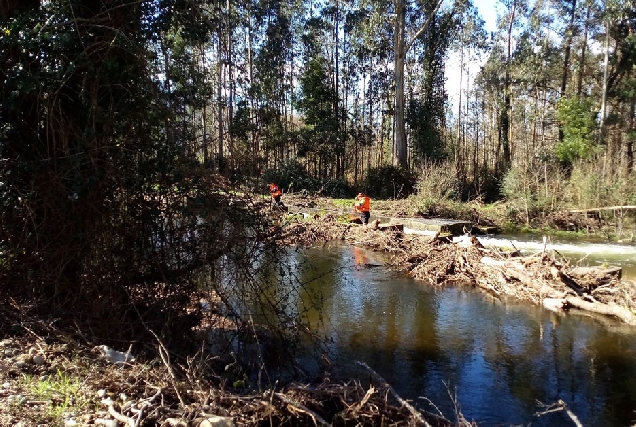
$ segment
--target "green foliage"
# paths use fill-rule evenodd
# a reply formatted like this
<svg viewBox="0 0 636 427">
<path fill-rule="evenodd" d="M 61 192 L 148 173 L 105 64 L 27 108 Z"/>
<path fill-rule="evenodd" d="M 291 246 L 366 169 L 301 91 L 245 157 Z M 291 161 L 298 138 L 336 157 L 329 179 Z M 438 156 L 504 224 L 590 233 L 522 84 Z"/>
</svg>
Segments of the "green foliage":
<svg viewBox="0 0 636 427">
<path fill-rule="evenodd" d="M 310 154 L 315 154 L 322 165 L 334 165 L 338 157 L 344 153 L 344 138 L 340 135 L 338 118 L 337 101 L 338 97 L 331 83 L 328 60 L 321 56 L 316 56 L 308 59 L 300 79 L 300 92 L 296 101 L 297 107 L 304 115 L 304 124 L 297 136 L 299 144 L 298 155 L 304 157 Z M 327 177 L 331 168 L 325 167 L 318 171 L 321 177 Z"/>
<path fill-rule="evenodd" d="M 403 198 L 413 193 L 415 186 L 416 179 L 414 173 L 401 167 L 389 165 L 385 165 L 377 168 L 373 168 L 369 170 L 363 181 L 362 188 L 365 193 L 375 197 L 388 199 L 389 198 Z"/>
<path fill-rule="evenodd" d="M 562 126 L 563 134 L 563 141 L 558 144 L 555 148 L 555 154 L 559 161 L 569 164 L 578 159 L 587 159 L 594 153 L 593 138 L 592 133 L 595 127 L 594 114 L 592 110 L 593 103 L 589 98 L 572 97 L 559 100 L 557 107 L 557 118 Z"/>
<path fill-rule="evenodd" d="M 411 196 L 413 199 L 413 203 L 417 208 L 418 214 L 428 217 L 438 217 L 455 219 L 460 220 L 475 220 L 473 211 L 468 204 L 451 200 L 426 197 L 422 197 L 418 196 Z"/>
<path fill-rule="evenodd" d="M 332 179 L 325 182 L 322 186 L 319 194 L 334 198 L 343 198 L 348 196 L 352 196 L 354 192 L 352 188 L 346 180 L 342 179 Z"/>
<path fill-rule="evenodd" d="M 291 192 L 304 190 L 315 191 L 319 188 L 319 181 L 311 176 L 306 170 L 303 164 L 296 160 L 290 160 L 285 162 L 281 162 L 276 168 L 265 171 L 264 178 L 267 183 L 273 182 L 286 192 Z"/>
<path fill-rule="evenodd" d="M 518 166 L 514 166 L 509 169 L 504 177 L 501 187 L 502 194 L 507 198 L 508 204 L 508 212 L 507 217 L 516 222 L 522 217 L 527 225 L 531 218 L 538 207 L 536 197 L 536 191 L 526 170 Z"/>
<path fill-rule="evenodd" d="M 604 177 L 602 171 L 603 167 L 602 162 L 588 161 L 579 161 L 574 164 L 570 178 L 564 190 L 564 200 L 571 206 L 575 206 L 581 208 L 592 208 L 605 206 L 636 205 L 636 176 L 629 174 L 624 174 L 617 176 L 607 175 Z"/>
<path fill-rule="evenodd" d="M 411 136 L 410 143 L 419 159 L 434 161 L 444 160 L 448 155 L 441 133 L 443 128 L 444 108 L 438 108 L 439 111 L 434 111 L 433 106 L 429 103 L 416 100 L 411 100 L 407 108 L 406 115 L 406 120 L 411 130 Z"/>
<path fill-rule="evenodd" d="M 344 179 L 336 179 L 320 180 L 312 176 L 308 173 L 303 164 L 296 160 L 290 160 L 279 164 L 277 168 L 265 171 L 264 178 L 267 183 L 274 182 L 287 192 L 307 191 L 320 193 L 322 195 L 330 197 L 347 197 L 352 195 L 353 191 L 350 185 Z"/>
</svg>

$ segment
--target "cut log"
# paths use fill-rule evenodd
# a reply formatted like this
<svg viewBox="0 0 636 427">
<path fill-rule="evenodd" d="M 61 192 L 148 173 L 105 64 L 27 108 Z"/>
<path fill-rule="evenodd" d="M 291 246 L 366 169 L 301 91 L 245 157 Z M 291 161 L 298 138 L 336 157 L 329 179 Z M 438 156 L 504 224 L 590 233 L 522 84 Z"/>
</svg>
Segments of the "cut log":
<svg viewBox="0 0 636 427">
<path fill-rule="evenodd" d="M 606 304 L 595 301 L 589 301 L 580 297 L 569 296 L 564 299 L 568 305 L 568 306 L 596 313 L 609 316 L 615 317 L 630 325 L 636 325 L 636 317 L 629 309 L 613 304 Z"/>
<path fill-rule="evenodd" d="M 565 308 L 566 300 L 562 298 L 543 298 L 542 303 L 543 307 L 551 311 L 559 312 L 564 310 L 563 309 Z"/>
<path fill-rule="evenodd" d="M 378 229 L 382 231 L 390 231 L 390 230 L 403 232 L 404 226 L 401 224 L 400 224 L 380 223 L 382 224 L 378 224 Z"/>
</svg>

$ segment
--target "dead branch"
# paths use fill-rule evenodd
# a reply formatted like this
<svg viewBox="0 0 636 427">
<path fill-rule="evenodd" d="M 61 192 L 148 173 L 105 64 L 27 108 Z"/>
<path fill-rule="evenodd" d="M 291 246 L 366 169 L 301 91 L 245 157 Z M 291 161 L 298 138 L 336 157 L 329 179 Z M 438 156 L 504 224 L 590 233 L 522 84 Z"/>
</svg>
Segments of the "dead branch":
<svg viewBox="0 0 636 427">
<path fill-rule="evenodd" d="M 399 403 L 406 407 L 411 414 L 417 421 L 421 423 L 426 427 L 431 427 L 429 423 L 423 418 L 422 414 L 418 411 L 411 405 L 405 400 L 401 398 L 393 388 L 376 372 L 365 363 L 357 360 L 356 364 L 360 365 L 369 371 L 374 378 L 387 388 L 390 393 L 397 399 Z"/>
<path fill-rule="evenodd" d="M 298 402 L 293 401 L 281 393 L 276 393 L 273 395 L 286 404 L 292 408 L 289 408 L 293 411 L 304 413 L 310 416 L 314 422 L 314 425 L 318 425 L 318 422 L 321 425 L 329 426 L 331 425 L 327 422 L 319 415 L 302 404 Z"/>
</svg>

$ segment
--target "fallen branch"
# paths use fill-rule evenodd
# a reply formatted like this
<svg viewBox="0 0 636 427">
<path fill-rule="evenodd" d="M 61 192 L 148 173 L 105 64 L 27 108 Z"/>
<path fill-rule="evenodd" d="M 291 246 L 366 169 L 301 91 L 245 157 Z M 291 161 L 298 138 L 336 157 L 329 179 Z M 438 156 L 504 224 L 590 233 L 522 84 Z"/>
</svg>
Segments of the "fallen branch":
<svg viewBox="0 0 636 427">
<path fill-rule="evenodd" d="M 557 402 L 551 405 L 544 405 L 539 402 L 539 403 L 547 408 L 545 411 L 539 412 L 534 415 L 540 418 L 540 416 L 556 412 L 565 412 L 575 425 L 577 427 L 583 427 L 583 424 L 579 420 L 577 416 L 568 408 L 566 404 L 563 400 L 559 399 Z"/>
<path fill-rule="evenodd" d="M 417 421 L 421 423 L 426 427 L 431 427 L 429 423 L 423 418 L 422 414 L 406 401 L 400 397 L 394 389 L 378 374 L 364 362 L 357 361 L 356 364 L 361 366 L 368 370 L 377 381 L 381 382 L 398 401 L 405 407 L 406 407 L 411 414 Z"/>
<path fill-rule="evenodd" d="M 295 410 L 302 413 L 305 413 L 311 417 L 314 422 L 314 425 L 318 425 L 319 422 L 321 426 L 322 425 L 329 426 L 331 425 L 326 421 L 319 415 L 313 411 L 312 411 L 302 404 L 298 402 L 293 401 L 285 396 L 284 394 L 280 393 L 273 394 L 280 400 L 290 406 Z"/>
<path fill-rule="evenodd" d="M 615 317 L 630 325 L 636 325 L 636 317 L 629 309 L 616 305 L 605 304 L 597 301 L 588 301 L 580 297 L 571 296 L 564 298 L 567 304 L 572 307 L 604 315 Z"/>
</svg>

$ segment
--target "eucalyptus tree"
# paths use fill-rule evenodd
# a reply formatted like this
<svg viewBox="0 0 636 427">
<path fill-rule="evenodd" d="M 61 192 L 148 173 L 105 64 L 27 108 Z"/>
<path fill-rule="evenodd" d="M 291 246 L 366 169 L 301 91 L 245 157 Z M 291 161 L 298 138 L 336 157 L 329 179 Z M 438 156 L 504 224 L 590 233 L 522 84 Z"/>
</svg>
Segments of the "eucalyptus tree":
<svg viewBox="0 0 636 427">
<path fill-rule="evenodd" d="M 504 104 L 500 120 L 500 130 L 499 137 L 500 143 L 503 149 L 502 166 L 504 170 L 510 166 L 512 158 L 511 141 L 511 127 L 510 125 L 512 105 L 511 100 L 511 76 L 510 78 L 513 39 L 512 37 L 514 28 L 519 16 L 525 12 L 527 5 L 524 0 L 499 0 L 506 7 L 506 13 L 500 22 L 506 29 L 506 55 L 504 75 L 504 92 L 503 96 L 504 100 Z"/>
<path fill-rule="evenodd" d="M 461 15 L 458 11 L 441 12 L 431 20 L 428 31 L 423 32 L 420 37 L 423 43 L 412 49 L 411 53 L 408 94 L 407 121 L 410 130 L 409 144 L 412 149 L 411 163 L 415 163 L 445 160 L 450 153 L 449 145 L 445 138 L 447 97 L 445 82 L 445 64 L 451 42 L 455 38 Z M 428 4 L 429 9 L 437 6 L 433 1 Z M 456 2 L 455 7 L 460 7 Z"/>
<path fill-rule="evenodd" d="M 632 173 L 634 169 L 634 156 L 633 151 L 636 128 L 634 119 L 636 104 L 636 7 L 635 1 L 621 2 L 606 0 L 603 20 L 605 24 L 606 36 L 605 54 L 606 60 L 604 69 L 605 75 L 603 89 L 603 97 L 607 99 L 607 104 L 611 109 L 606 106 L 604 101 L 601 110 L 601 142 L 610 150 L 609 156 L 613 161 L 615 166 L 620 166 L 621 170 Z M 612 134 L 605 132 L 604 126 L 610 127 L 609 122 L 616 131 Z M 610 48 L 609 39 L 613 41 L 613 54 L 609 54 Z M 610 167 L 609 170 L 616 170 L 616 167 Z"/>
<path fill-rule="evenodd" d="M 355 58 L 356 68 L 360 75 L 361 82 L 359 86 L 360 96 L 363 100 L 360 115 L 363 125 L 354 133 L 361 137 L 367 156 L 367 165 L 381 165 L 391 154 L 391 143 L 393 139 L 392 124 L 392 117 L 393 103 L 391 99 L 393 95 L 393 79 L 391 75 L 391 62 L 392 50 L 391 41 L 393 30 L 390 20 L 386 19 L 390 12 L 390 3 L 384 1 L 370 0 L 363 0 L 351 7 L 351 11 L 347 16 L 345 31 L 348 36 L 350 47 L 351 57 Z M 357 145 L 354 146 L 357 156 Z"/>
<path fill-rule="evenodd" d="M 303 67 L 299 79 L 300 86 L 296 102 L 298 108 L 303 114 L 304 125 L 299 134 L 300 142 L 299 155 L 303 157 L 312 155 L 315 159 L 316 173 L 321 178 L 333 178 L 340 177 L 341 170 L 337 166 L 344 153 L 343 137 L 340 131 L 339 114 L 339 98 L 334 83 L 333 71 L 328 55 L 328 48 L 325 43 L 329 39 L 327 35 L 332 32 L 332 24 L 321 16 L 310 18 L 306 23 L 306 28 L 302 38 L 303 42 Z"/>
<path fill-rule="evenodd" d="M 249 93 L 249 97 L 254 99 L 256 119 L 257 139 L 267 157 L 265 165 L 275 166 L 271 159 L 285 159 L 287 139 L 287 125 L 284 121 L 285 107 L 290 100 L 288 95 L 291 91 L 289 72 L 289 65 L 293 60 L 293 47 L 294 35 L 292 30 L 293 20 L 292 15 L 294 11 L 288 1 L 282 0 L 274 0 L 260 3 L 254 7 L 253 21 L 256 27 L 262 29 L 261 34 L 256 35 L 252 45 L 255 52 L 253 64 L 253 77 Z"/>
<path fill-rule="evenodd" d="M 470 88 L 470 64 L 480 57 L 488 47 L 488 42 L 483 20 L 479 15 L 477 9 L 471 5 L 467 5 L 466 12 L 460 15 L 457 26 L 457 36 L 452 40 L 451 50 L 459 54 L 459 81 L 453 83 L 450 87 L 456 86 L 458 95 L 457 102 L 457 119 L 455 145 L 453 149 L 455 157 L 455 164 L 458 171 L 465 170 L 470 162 L 467 143 L 464 130 L 464 117 L 468 115 L 468 99 L 464 99 L 464 93 L 468 96 Z"/>
<path fill-rule="evenodd" d="M 395 92 L 394 115 L 394 126 L 395 132 L 393 150 L 393 161 L 395 165 L 408 168 L 408 161 L 407 144 L 405 124 L 405 107 L 404 84 L 405 80 L 404 75 L 406 56 L 411 48 L 418 39 L 429 27 L 442 4 L 442 0 L 434 0 L 434 6 L 424 10 L 422 14 L 426 19 L 417 29 L 413 30 L 407 27 L 407 13 L 409 5 L 406 0 L 393 0 L 394 14 L 394 42 L 393 46 L 394 60 L 394 76 Z"/>
</svg>

